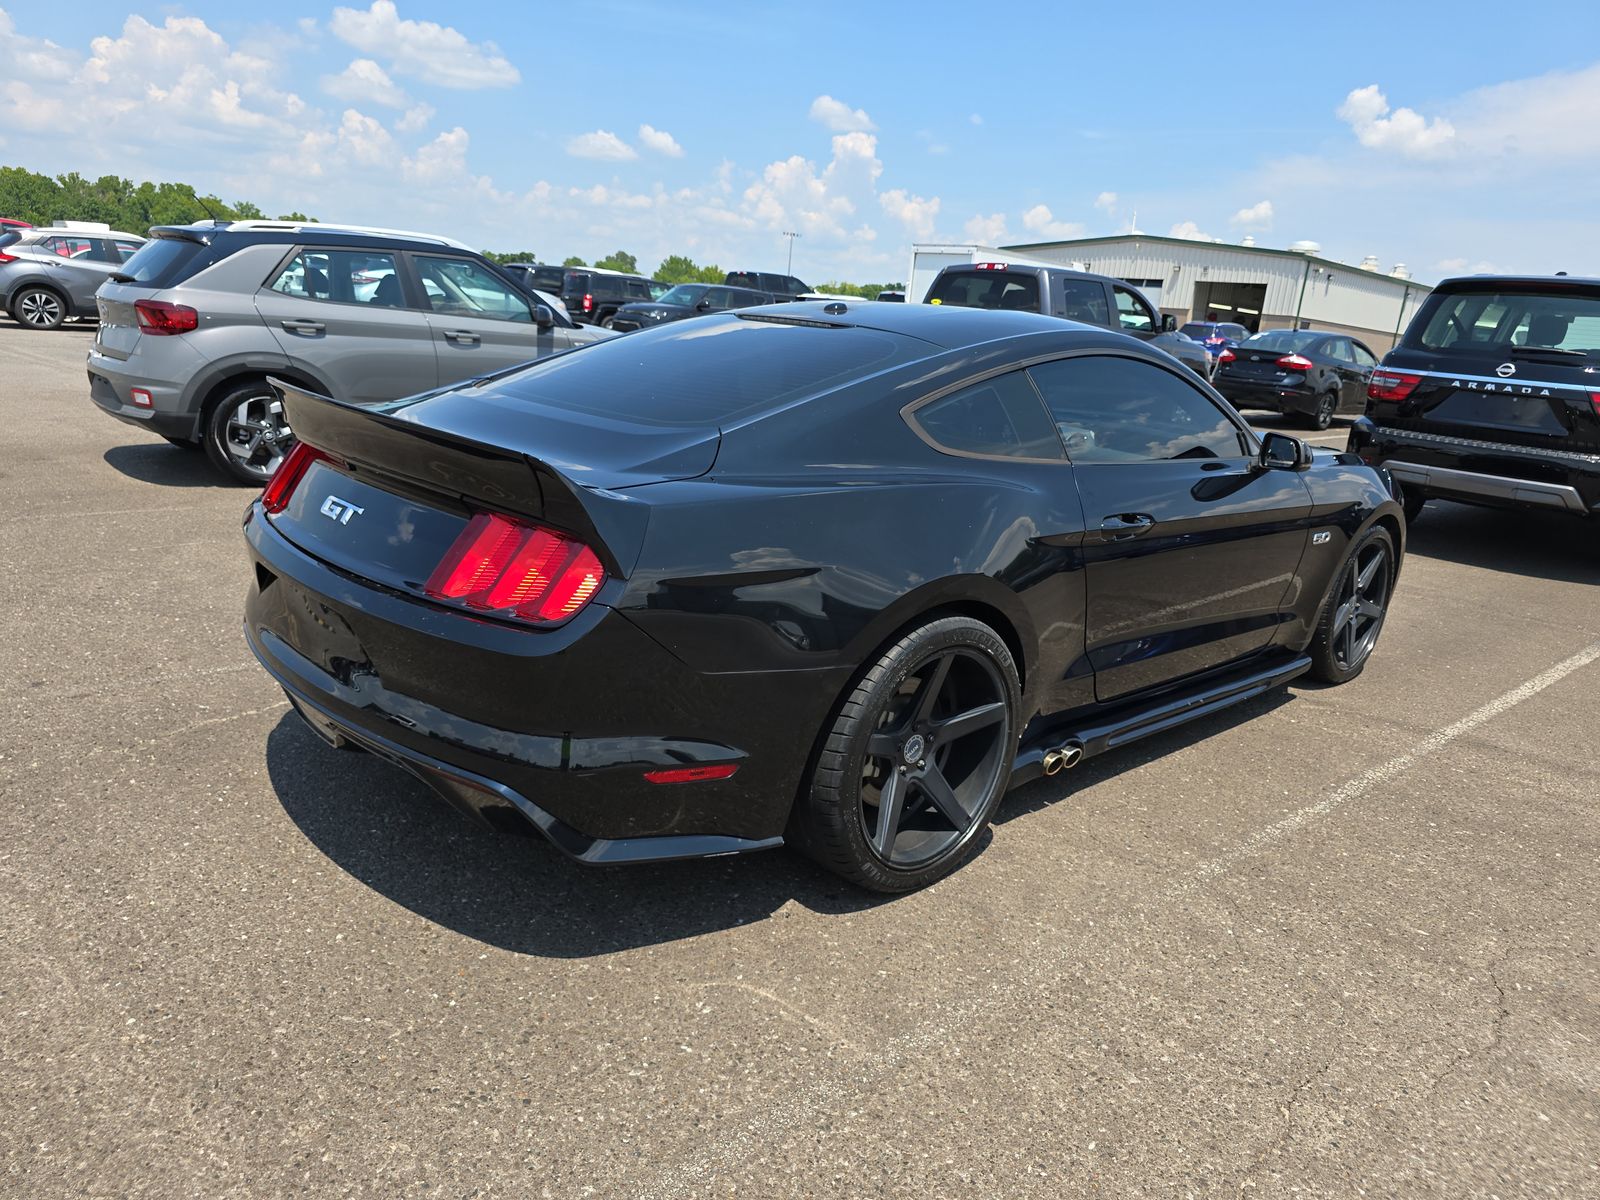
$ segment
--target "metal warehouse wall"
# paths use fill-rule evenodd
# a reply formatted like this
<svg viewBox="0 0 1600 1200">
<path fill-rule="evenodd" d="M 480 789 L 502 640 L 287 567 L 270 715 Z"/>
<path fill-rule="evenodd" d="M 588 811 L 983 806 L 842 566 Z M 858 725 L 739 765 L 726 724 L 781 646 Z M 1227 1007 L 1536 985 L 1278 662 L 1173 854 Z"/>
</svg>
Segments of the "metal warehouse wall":
<svg viewBox="0 0 1600 1200">
<path fill-rule="evenodd" d="M 1208 242 L 1185 242 L 1131 237 L 1114 241 L 1066 242 L 1018 247 L 1032 257 L 1066 264 L 1079 261 L 1087 271 L 1125 279 L 1162 281 L 1160 287 L 1144 287 L 1152 300 L 1181 319 L 1202 319 L 1206 314 L 1191 312 L 1197 283 L 1264 284 L 1266 291 L 1261 318 L 1261 328 L 1291 327 L 1299 304 L 1301 324 L 1353 333 L 1380 355 L 1393 346 L 1397 321 L 1402 331 L 1430 289 L 1425 286 L 1318 258 Z"/>
</svg>

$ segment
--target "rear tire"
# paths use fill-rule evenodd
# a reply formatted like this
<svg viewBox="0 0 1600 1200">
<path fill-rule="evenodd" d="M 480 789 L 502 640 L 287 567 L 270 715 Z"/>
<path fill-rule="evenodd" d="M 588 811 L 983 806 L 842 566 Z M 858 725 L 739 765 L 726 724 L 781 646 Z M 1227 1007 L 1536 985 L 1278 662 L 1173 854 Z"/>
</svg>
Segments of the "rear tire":
<svg viewBox="0 0 1600 1200">
<path fill-rule="evenodd" d="M 1395 543 L 1383 526 L 1373 526 L 1357 540 L 1334 579 L 1322 607 L 1317 630 L 1310 648 L 1313 663 L 1310 673 L 1312 677 L 1329 684 L 1343 684 L 1359 675 L 1369 660 L 1384 623 L 1396 573 Z"/>
<path fill-rule="evenodd" d="M 28 286 L 21 289 L 13 296 L 10 311 L 14 320 L 28 328 L 43 331 L 54 330 L 60 326 L 67 316 L 67 304 L 65 298 L 51 288 L 42 286 Z"/>
<path fill-rule="evenodd" d="M 601 328 L 609 330 L 613 328 L 613 317 L 608 315 L 600 320 L 599 324 Z"/>
<path fill-rule="evenodd" d="M 960 616 L 934 620 L 907 633 L 881 655 L 842 702 L 827 731 L 805 792 L 798 801 L 790 823 L 790 841 L 821 865 L 867 889 L 888 894 L 924 888 L 970 859 L 1008 786 L 1016 749 L 1020 687 L 1013 659 L 1003 640 L 984 623 Z"/>
<path fill-rule="evenodd" d="M 1331 392 L 1318 396 L 1314 410 L 1303 418 L 1308 428 L 1320 431 L 1328 429 L 1331 425 L 1338 401 L 1337 394 Z"/>
<path fill-rule="evenodd" d="M 203 423 L 203 442 L 205 450 L 213 465 L 237 481 L 263 488 L 295 442 L 283 414 L 282 401 L 264 380 L 253 380 L 236 385 L 208 407 Z"/>
</svg>

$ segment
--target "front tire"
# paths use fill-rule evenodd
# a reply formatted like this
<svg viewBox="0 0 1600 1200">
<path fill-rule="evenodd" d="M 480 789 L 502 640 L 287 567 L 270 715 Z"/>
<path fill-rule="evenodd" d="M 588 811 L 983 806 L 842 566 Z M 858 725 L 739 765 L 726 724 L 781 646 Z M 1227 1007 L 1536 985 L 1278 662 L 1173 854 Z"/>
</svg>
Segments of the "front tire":
<svg viewBox="0 0 1600 1200">
<path fill-rule="evenodd" d="M 1362 672 L 1378 640 L 1387 612 L 1397 568 L 1394 540 L 1385 528 L 1375 525 L 1357 540 L 1325 598 L 1316 634 L 1310 649 L 1313 664 L 1310 673 L 1314 678 L 1330 684 L 1344 684 Z"/>
<path fill-rule="evenodd" d="M 988 626 L 968 617 L 939 618 L 911 631 L 881 655 L 842 703 L 827 731 L 806 791 L 799 799 L 791 823 L 791 840 L 820 864 L 870 891 L 899 894 L 924 887 L 953 871 L 971 856 L 1008 786 L 1016 748 L 1020 689 L 1015 663 L 1004 641 Z"/>
<path fill-rule="evenodd" d="M 209 408 L 204 424 L 204 447 L 213 465 L 238 481 L 263 488 L 295 442 L 284 415 L 281 399 L 265 381 L 257 380 L 238 385 L 226 393 Z"/>
<path fill-rule="evenodd" d="M 11 305 L 11 314 L 17 322 L 31 329 L 45 331 L 57 329 L 67 316 L 67 306 L 64 298 L 50 288 L 39 286 L 22 287 L 14 296 Z"/>
</svg>

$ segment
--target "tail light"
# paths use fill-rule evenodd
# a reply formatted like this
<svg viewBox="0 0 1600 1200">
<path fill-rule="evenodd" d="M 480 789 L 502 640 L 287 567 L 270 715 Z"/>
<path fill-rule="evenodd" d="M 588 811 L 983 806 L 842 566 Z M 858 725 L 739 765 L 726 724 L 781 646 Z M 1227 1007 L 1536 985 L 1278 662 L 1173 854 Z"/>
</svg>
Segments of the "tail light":
<svg viewBox="0 0 1600 1200">
<path fill-rule="evenodd" d="M 1006 270 L 1008 264 L 1001 262 L 984 262 L 975 264 L 975 268 L 981 270 Z"/>
<path fill-rule="evenodd" d="M 1313 361 L 1299 354 L 1290 354 L 1276 359 L 1276 365 L 1287 370 L 1308 371 L 1314 367 Z"/>
<path fill-rule="evenodd" d="M 1236 355 L 1231 348 L 1224 348 L 1217 356 L 1217 362 L 1220 364 L 1230 363 L 1236 360 Z"/>
<path fill-rule="evenodd" d="M 265 511 L 270 514 L 280 513 L 286 507 L 294 490 L 309 468 L 317 461 L 332 461 L 329 455 L 303 442 L 296 442 L 282 461 L 263 492 L 261 502 Z"/>
<path fill-rule="evenodd" d="M 140 299 L 134 305 L 139 326 L 144 334 L 157 336 L 176 335 L 195 330 L 198 325 L 198 313 L 194 308 L 165 301 Z"/>
<path fill-rule="evenodd" d="M 560 622 L 574 615 L 591 600 L 605 580 L 605 572 L 592 549 L 555 531 L 495 514 L 479 513 L 470 521 L 433 572 L 424 589 L 429 596 L 457 606 L 537 624 Z"/>
<path fill-rule="evenodd" d="M 0 253 L 0 264 L 3 264 L 18 261 L 18 257 L 1 252 Z"/>
<path fill-rule="evenodd" d="M 586 313 L 593 312 L 594 303 L 592 294 L 585 294 L 582 299 L 582 310 Z"/>
<path fill-rule="evenodd" d="M 1407 399 L 1413 390 L 1421 381 L 1421 376 L 1414 374 L 1387 370 L 1379 368 L 1370 376 L 1367 393 L 1369 399 L 1390 402 L 1401 402 Z"/>
<path fill-rule="evenodd" d="M 1600 417 L 1600 392 L 1590 392 L 1589 395 L 1597 417 Z"/>
</svg>

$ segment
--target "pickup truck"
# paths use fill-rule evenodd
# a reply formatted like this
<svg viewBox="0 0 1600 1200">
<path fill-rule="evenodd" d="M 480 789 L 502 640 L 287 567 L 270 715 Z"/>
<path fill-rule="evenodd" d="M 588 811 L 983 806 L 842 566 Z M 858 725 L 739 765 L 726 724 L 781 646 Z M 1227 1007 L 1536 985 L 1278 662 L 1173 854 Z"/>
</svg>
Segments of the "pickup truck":
<svg viewBox="0 0 1600 1200">
<path fill-rule="evenodd" d="M 944 267 L 930 288 L 924 303 L 1034 312 L 1124 332 L 1156 345 L 1193 370 L 1202 379 L 1210 379 L 1213 360 L 1203 346 L 1176 331 L 1175 317 L 1158 314 L 1141 293 L 1121 280 L 1072 269 L 994 262 Z"/>
</svg>

